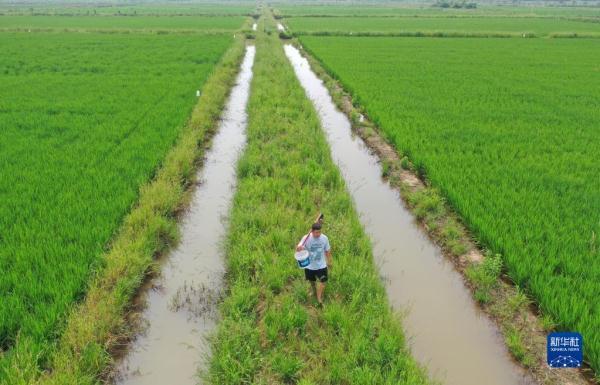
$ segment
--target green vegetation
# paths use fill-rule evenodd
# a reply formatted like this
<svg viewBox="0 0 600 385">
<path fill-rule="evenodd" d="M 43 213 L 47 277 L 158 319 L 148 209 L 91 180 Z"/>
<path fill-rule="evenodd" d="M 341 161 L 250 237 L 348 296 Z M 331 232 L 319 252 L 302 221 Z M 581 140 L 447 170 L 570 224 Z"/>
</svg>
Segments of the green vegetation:
<svg viewBox="0 0 600 385">
<path fill-rule="evenodd" d="M 140 186 L 153 177 L 180 134 L 197 100 L 194 92 L 200 88 L 232 41 L 231 36 L 217 35 L 200 39 L 186 35 L 148 36 L 144 35 L 48 34 L 2 33 L 0 38 L 3 54 L 0 60 L 0 128 L 0 197 L 0 290 L 3 295 L 0 305 L 0 351 L 6 352 L 0 358 L 0 383 L 10 379 L 17 383 L 22 376 L 28 376 L 47 364 L 56 341 L 61 335 L 74 302 L 82 299 L 86 293 L 90 278 L 107 267 L 110 262 L 103 257 L 107 246 L 140 196 Z M 143 212 L 129 222 L 137 236 L 156 236 L 137 243 L 148 259 L 163 243 L 155 234 L 171 232 L 164 220 L 141 226 L 139 222 L 152 219 Z M 139 284 L 143 271 L 118 283 L 121 295 L 131 294 L 133 283 Z M 165 189 L 159 197 L 172 205 L 178 202 L 176 191 Z M 191 164 L 175 163 L 182 170 L 189 169 Z M 159 198 L 150 208 L 162 209 Z M 151 232 L 142 230 L 150 225 L 159 226 Z M 79 334 L 77 341 L 85 341 L 85 334 Z M 214 109 L 218 111 L 221 105 L 217 98 Z"/>
<path fill-rule="evenodd" d="M 85 30 L 89 29 L 118 30 L 126 29 L 137 30 L 195 30 L 204 32 L 208 31 L 215 32 L 234 31 L 240 28 L 245 18 L 241 16 L 165 16 L 161 17 L 149 16 L 124 17 L 119 16 L 0 16 L 0 29 L 78 29 Z"/>
<path fill-rule="evenodd" d="M 286 23 L 294 33 L 299 34 L 328 32 L 333 33 L 355 34 L 366 33 L 393 33 L 402 34 L 418 32 L 426 33 L 441 32 L 452 34 L 468 33 L 476 34 L 510 33 L 516 36 L 531 35 L 543 36 L 557 33 L 600 34 L 600 23 L 593 23 L 569 20 L 564 20 L 545 18 L 528 18 L 520 17 L 516 18 L 496 17 L 456 17 L 452 18 L 430 17 L 369 18 L 363 17 L 304 17 L 286 19 Z"/>
<path fill-rule="evenodd" d="M 136 289 L 155 268 L 154 259 L 177 241 L 177 216 L 184 206 L 205 148 L 213 133 L 242 58 L 245 38 L 257 39 L 258 50 L 249 108 L 249 145 L 238 167 L 239 180 L 226 247 L 228 255 L 227 297 L 221 307 L 223 319 L 212 339 L 214 350 L 206 376 L 214 383 L 387 384 L 429 382 L 408 352 L 398 318 L 390 309 L 371 254 L 371 246 L 361 227 L 339 172 L 333 163 L 316 114 L 297 81 L 278 39 L 311 34 L 348 34 L 600 37 L 600 8 L 483 6 L 472 9 L 413 8 L 390 6 L 283 6 L 278 14 L 292 30 L 279 33 L 269 19 L 266 33 L 246 28 L 262 9 L 253 3 L 218 4 L 40 5 L 0 4 L 0 297 L 0 384 L 96 385 L 111 366 L 111 351 L 132 332 L 124 317 Z M 600 371 L 600 245 L 599 134 L 600 51 L 595 40 L 326 38 L 301 36 L 302 43 L 337 77 L 400 153 L 398 161 L 383 164 L 383 177 L 396 178 L 399 168 L 410 169 L 431 182 L 427 189 L 404 194 L 416 215 L 452 255 L 462 256 L 469 248 L 462 220 L 490 254 L 481 262 L 465 269 L 478 301 L 510 316 L 528 308 L 533 297 L 543 312 L 540 327 L 578 330 L 585 336 L 586 357 L 596 371 Z M 326 233 L 332 237 L 334 262 L 324 310 L 316 307 L 300 269 L 296 269 L 291 250 L 318 210 L 326 212 Z M 535 365 L 525 330 L 501 320 L 508 349 L 526 366 Z M 501 304 L 495 299 L 506 283 L 498 279 L 505 271 L 519 285 Z"/>
<path fill-rule="evenodd" d="M 197 3 L 193 4 L 177 3 L 173 2 L 167 5 L 161 5 L 160 3 L 152 4 L 151 2 L 128 5 L 103 3 L 84 5 L 81 3 L 77 3 L 70 5 L 64 1 L 58 4 L 38 2 L 30 5 L 25 5 L 21 3 L 7 4 L 0 4 L 0 15 L 62 15 L 66 16 L 83 15 L 105 15 L 126 16 L 149 15 L 163 16 L 174 15 L 208 15 L 213 16 L 236 15 L 238 16 L 247 15 L 253 12 L 255 8 L 254 4 L 248 2 L 243 4 L 239 4 Z"/>
<path fill-rule="evenodd" d="M 464 9 L 473 9 L 477 8 L 477 3 L 475 2 L 466 2 L 465 0 L 457 1 L 438 0 L 431 6 L 441 8 Z"/>
<path fill-rule="evenodd" d="M 420 7 L 413 5 L 386 5 L 381 3 L 370 5 L 359 4 L 343 5 L 330 4 L 316 5 L 296 5 L 278 4 L 275 11 L 279 15 L 287 17 L 322 16 L 346 16 L 367 17 L 428 16 L 455 17 L 489 16 L 530 17 L 575 17 L 596 18 L 600 17 L 600 7 L 596 6 L 580 7 L 568 6 L 564 7 L 556 6 L 552 7 L 507 5 L 495 6 L 475 1 L 477 5 L 477 9 L 443 9 L 427 5 Z"/>
<path fill-rule="evenodd" d="M 229 235 L 226 244 L 228 271 L 227 279 L 228 295 L 221 307 L 222 319 L 213 341 L 213 352 L 207 377 L 215 384 L 270 383 L 331 384 L 423 384 L 428 382 L 406 350 L 400 324 L 391 311 L 372 259 L 371 246 L 362 229 L 340 174 L 330 158 L 328 147 L 314 108 L 307 98 L 286 58 L 273 27 L 270 34 L 257 33 L 257 52 L 249 107 L 248 146 L 238 166 L 239 181 L 231 215 Z M 327 217 L 325 231 L 332 241 L 334 264 L 327 289 L 324 309 L 316 308 L 314 299 L 310 298 L 302 270 L 298 269 L 292 256 L 294 246 L 320 208 Z"/>
<path fill-rule="evenodd" d="M 52 373 L 38 382 L 42 385 L 76 384 L 80 385 L 95 384 L 110 362 L 109 352 L 124 336 L 126 340 L 132 331 L 124 318 L 133 294 L 149 271 L 155 270 L 154 258 L 174 243 L 178 235 L 177 214 L 188 199 L 189 188 L 195 180 L 195 170 L 203 155 L 203 150 L 217 128 L 224 103 L 237 74 L 244 50 L 244 40 L 239 37 L 225 55 L 203 87 L 201 96 L 177 142 L 167 155 L 154 180 L 142 187 L 137 205 L 125 219 L 124 223 L 105 257 L 106 264 L 101 273 L 92 282 L 84 303 L 70 315 L 68 323 L 57 350 L 52 357 Z M 28 368 L 27 363 L 15 367 Z"/>
<path fill-rule="evenodd" d="M 466 274 L 469 279 L 476 289 L 475 292 L 475 296 L 476 300 L 482 303 L 486 303 L 490 301 L 490 291 L 496 287 L 502 271 L 502 257 L 497 253 L 496 255 L 487 255 L 480 264 L 472 265 L 467 269 Z"/>
<path fill-rule="evenodd" d="M 598 184 L 600 143 L 598 130 L 600 77 L 597 67 L 600 53 L 594 40 L 502 39 L 419 39 L 318 37 L 304 36 L 301 41 L 347 89 L 398 150 L 412 160 L 416 169 L 438 188 L 484 246 L 503 256 L 504 265 L 510 277 L 533 296 L 542 310 L 562 329 L 579 330 L 585 337 L 587 359 L 597 372 L 600 368 L 600 314 L 597 305 L 600 277 L 599 251 L 597 237 L 600 230 L 600 188 Z"/>
<path fill-rule="evenodd" d="M 517 329 L 508 329 L 505 339 L 505 342 L 508 348 L 511 353 L 522 365 L 526 367 L 530 367 L 534 363 L 534 359 L 527 351 L 526 347 L 523 342 L 522 332 Z"/>
</svg>

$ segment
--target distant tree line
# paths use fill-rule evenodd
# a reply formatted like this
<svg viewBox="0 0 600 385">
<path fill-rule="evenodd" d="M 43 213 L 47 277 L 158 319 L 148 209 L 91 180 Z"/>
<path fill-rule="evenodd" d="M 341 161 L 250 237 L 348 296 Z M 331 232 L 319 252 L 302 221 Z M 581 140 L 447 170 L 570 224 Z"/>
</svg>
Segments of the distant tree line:
<svg viewBox="0 0 600 385">
<path fill-rule="evenodd" d="M 477 3 L 473 2 L 468 2 L 464 0 L 460 1 L 437 0 L 432 6 L 434 7 L 445 8 L 450 8 L 461 9 L 459 8 L 468 9 L 473 9 L 477 8 Z"/>
</svg>

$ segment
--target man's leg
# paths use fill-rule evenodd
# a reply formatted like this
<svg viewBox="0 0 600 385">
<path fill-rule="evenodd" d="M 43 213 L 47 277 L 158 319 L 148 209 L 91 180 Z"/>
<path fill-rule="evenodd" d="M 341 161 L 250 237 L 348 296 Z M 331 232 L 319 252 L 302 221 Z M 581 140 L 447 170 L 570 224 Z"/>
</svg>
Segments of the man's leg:
<svg viewBox="0 0 600 385">
<path fill-rule="evenodd" d="M 319 270 L 319 271 L 316 278 L 318 282 L 317 287 L 317 300 L 320 305 L 324 304 L 323 303 L 323 297 L 326 284 L 328 280 L 328 271 L 326 266 L 324 269 Z"/>
<path fill-rule="evenodd" d="M 304 269 L 305 276 L 306 280 L 310 282 L 309 296 L 316 297 L 317 292 L 315 279 L 316 279 L 313 273 L 313 272 L 308 269 Z"/>
<path fill-rule="evenodd" d="M 317 300 L 319 304 L 322 304 L 323 302 L 323 295 L 325 287 L 325 282 L 319 282 L 317 285 L 316 293 L 317 295 Z"/>
</svg>

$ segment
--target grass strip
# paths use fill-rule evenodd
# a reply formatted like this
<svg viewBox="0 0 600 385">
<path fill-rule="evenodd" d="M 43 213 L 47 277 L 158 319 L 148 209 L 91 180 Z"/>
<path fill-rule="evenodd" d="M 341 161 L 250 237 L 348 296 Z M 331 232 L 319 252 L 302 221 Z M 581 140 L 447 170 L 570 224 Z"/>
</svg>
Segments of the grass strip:
<svg viewBox="0 0 600 385">
<path fill-rule="evenodd" d="M 296 37 L 303 36 L 334 36 L 357 37 L 426 37 L 449 38 L 535 38 L 540 36 L 531 32 L 524 33 L 520 32 L 482 32 L 442 31 L 410 31 L 382 32 L 376 31 L 368 32 L 324 31 L 300 31 L 292 33 Z"/>
<path fill-rule="evenodd" d="M 429 381 L 408 352 L 399 321 L 388 305 L 384 289 L 373 261 L 371 245 L 362 228 L 340 173 L 330 158 L 329 149 L 313 106 L 307 98 L 285 56 L 270 19 L 267 34 L 259 27 L 252 92 L 249 102 L 248 146 L 238 166 L 238 188 L 233 204 L 228 238 L 225 244 L 227 256 L 227 296 L 221 306 L 222 320 L 212 340 L 213 350 L 209 368 L 203 375 L 212 384 L 283 383 L 318 384 L 425 384 Z M 332 242 L 334 264 L 326 291 L 324 308 L 319 310 L 308 294 L 308 285 L 292 257 L 294 245 L 305 231 L 318 210 L 324 211 L 326 220 L 324 230 Z"/>
<path fill-rule="evenodd" d="M 115 35 L 119 34 L 136 35 L 165 35 L 174 34 L 187 35 L 208 36 L 221 35 L 233 33 L 233 31 L 221 29 L 199 30 L 201 29 L 169 29 L 165 28 L 145 29 L 117 28 L 71 28 L 49 27 L 42 28 L 10 27 L 0 28 L 0 33 L 20 32 L 35 33 L 77 33 L 98 34 Z"/>
<path fill-rule="evenodd" d="M 155 258 L 175 244 L 178 238 L 177 218 L 189 195 L 205 146 L 218 126 L 218 121 L 227 96 L 238 72 L 244 49 L 244 40 L 240 36 L 227 51 L 204 86 L 202 95 L 178 141 L 168 154 L 153 180 L 140 188 L 139 202 L 126 218 L 105 255 L 103 267 L 91 281 L 85 300 L 68 317 L 67 326 L 57 347 L 51 353 L 51 367 L 46 370 L 39 368 L 38 358 L 33 354 L 26 340 L 19 341 L 11 357 L 12 361 L 3 374 L 10 384 L 96 384 L 104 374 L 108 373 L 112 361 L 110 352 L 132 332 L 125 319 L 132 297 L 147 275 L 155 269 Z"/>
</svg>

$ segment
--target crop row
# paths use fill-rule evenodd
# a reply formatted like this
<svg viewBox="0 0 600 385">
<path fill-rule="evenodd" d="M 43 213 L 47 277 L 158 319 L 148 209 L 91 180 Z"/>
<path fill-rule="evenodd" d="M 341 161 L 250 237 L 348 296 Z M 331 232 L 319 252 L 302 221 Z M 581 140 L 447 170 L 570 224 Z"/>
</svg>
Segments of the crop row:
<svg viewBox="0 0 600 385">
<path fill-rule="evenodd" d="M 332 4 L 316 5 L 310 5 L 278 4 L 275 11 L 278 16 L 293 17 L 326 17 L 330 16 L 379 18 L 384 17 L 426 17 L 430 16 L 445 17 L 529 17 L 548 17 L 552 18 L 561 17 L 600 17 L 600 10 L 596 7 L 576 7 L 572 6 L 560 7 L 526 6 L 500 6 L 488 5 L 479 3 L 476 9 L 458 9 L 433 7 L 429 5 L 418 7 L 414 5 L 408 6 L 386 4 L 374 5 L 357 4 L 350 5 L 336 5 Z"/>
<path fill-rule="evenodd" d="M 520 35 L 526 34 L 547 35 L 555 33 L 600 33 L 600 23 L 591 23 L 578 21 L 543 18 L 528 18 L 518 17 L 514 18 L 482 17 L 445 18 L 439 17 L 387 18 L 343 17 L 304 17 L 286 19 L 286 22 L 294 33 L 316 33 L 320 32 L 339 33 L 394 33 L 399 34 L 412 32 L 464 33 L 493 34 L 510 33 Z"/>
<path fill-rule="evenodd" d="M 58 29 L 104 29 L 161 30 L 190 30 L 213 31 L 234 31 L 241 27 L 244 20 L 244 16 L 143 16 L 128 17 L 118 16 L 88 16 L 84 15 L 70 16 L 18 16 L 9 15 L 0 17 L 0 29 L 47 29 L 51 28 Z"/>
<path fill-rule="evenodd" d="M 73 303 L 84 297 L 90 276 L 103 267 L 102 256 L 110 240 L 137 199 L 140 186 L 151 178 L 178 136 L 196 101 L 196 93 L 232 40 L 230 36 L 211 36 L 200 39 L 184 35 L 144 36 L 77 34 L 22 34 L 2 33 L 0 37 L 3 53 L 0 59 L 0 269 L 0 350 L 10 357 L 14 344 L 26 343 L 42 364 L 63 329 L 65 318 Z M 0 374 L 7 358 L 3 356 L 0 360 Z"/>
</svg>

